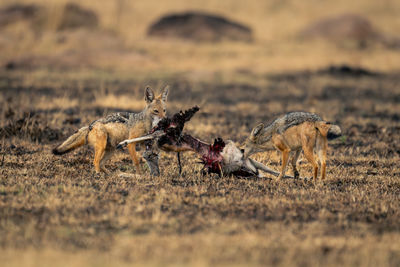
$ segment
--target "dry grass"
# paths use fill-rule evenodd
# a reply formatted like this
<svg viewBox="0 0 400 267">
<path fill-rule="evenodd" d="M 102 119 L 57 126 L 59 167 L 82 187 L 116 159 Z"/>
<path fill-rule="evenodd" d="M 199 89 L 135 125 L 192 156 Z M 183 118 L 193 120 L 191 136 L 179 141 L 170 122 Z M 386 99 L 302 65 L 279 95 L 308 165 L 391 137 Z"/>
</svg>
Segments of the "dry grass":
<svg viewBox="0 0 400 267">
<path fill-rule="evenodd" d="M 219 136 L 242 142 L 255 122 L 267 121 L 288 110 L 297 109 L 318 111 L 323 117 L 340 124 L 346 136 L 330 144 L 327 180 L 316 185 L 290 180 L 278 182 L 268 179 L 239 179 L 232 177 L 201 176 L 195 155 L 184 154 L 184 177 L 177 176 L 175 157 L 164 153 L 160 161 L 162 172 L 160 177 L 129 175 L 135 172 L 127 153 L 117 153 L 106 166 L 113 172 L 107 177 L 95 175 L 91 166 L 92 152 L 85 147 L 62 157 L 52 156 L 50 149 L 79 127 L 104 114 L 115 110 L 115 99 L 128 104 L 126 88 L 140 88 L 136 82 L 122 79 L 118 87 L 113 80 L 80 80 L 84 89 L 72 86 L 77 81 L 62 82 L 67 91 L 55 88 L 35 87 L 25 91 L 20 85 L 26 83 L 18 73 L 8 72 L 0 80 L 12 79 L 3 97 L 9 100 L 2 110 L 3 126 L 16 126 L 7 138 L 3 137 L 1 166 L 0 211 L 2 258 L 12 265 L 63 265 L 67 261 L 74 265 L 127 265 L 133 263 L 148 265 L 266 265 L 336 265 L 397 266 L 400 260 L 399 233 L 400 217 L 399 144 L 399 82 L 397 74 L 359 77 L 312 73 L 300 73 L 289 76 L 269 76 L 252 84 L 236 83 L 229 85 L 216 81 L 208 84 L 190 82 L 171 77 L 170 112 L 206 100 L 201 111 L 186 125 L 189 132 L 206 140 Z M 255 158 L 278 170 L 280 156 L 275 152 L 258 154 Z M 310 165 L 301 159 L 300 168 L 301 176 L 310 176 Z M 46 99 L 66 99 L 56 108 L 52 105 L 44 105 Z M 98 98 L 92 94 L 102 85 L 109 91 Z M 30 98 L 30 105 L 24 105 L 17 100 Z M 36 112 L 27 118 L 23 112 L 30 109 Z M 21 129 L 15 125 L 19 118 L 24 118 Z"/>
<path fill-rule="evenodd" d="M 19 23 L 2 30 L 0 66 L 13 61 L 20 64 L 16 69 L 0 69 L 0 260 L 8 266 L 50 266 L 199 265 L 346 266 L 400 266 L 400 260 L 400 130 L 400 105 L 399 52 L 375 45 L 363 50 L 322 42 L 301 42 L 294 36 L 305 26 L 316 18 L 344 12 L 355 12 L 366 16 L 384 32 L 394 35 L 400 26 L 398 1 L 306 1 L 201 1 L 96 1 L 74 1 L 93 9 L 99 14 L 101 28 L 96 31 L 55 32 L 58 15 L 52 15 L 39 36 L 25 24 Z M 185 127 L 188 132 L 210 142 L 217 136 L 242 143 L 252 127 L 259 121 L 269 121 L 285 112 L 296 110 L 316 112 L 327 120 L 338 123 L 343 129 L 344 137 L 330 143 L 327 180 L 316 185 L 290 180 L 278 182 L 270 179 L 239 179 L 232 177 L 200 176 L 201 167 L 192 153 L 183 155 L 184 176 L 178 177 L 175 155 L 162 154 L 160 165 L 162 173 L 161 177 L 137 176 L 127 153 L 117 153 L 106 165 L 113 173 L 107 177 L 95 175 L 91 163 L 93 155 L 91 149 L 83 148 L 61 157 L 52 156 L 51 149 L 80 127 L 105 114 L 120 110 L 139 111 L 144 107 L 143 90 L 148 83 L 156 89 L 170 83 L 169 114 L 198 104 L 202 108 Z M 234 43 L 200 44 L 175 40 L 148 39 L 145 35 L 146 27 L 164 13 L 199 9 L 228 16 L 253 27 L 256 42 L 248 44 Z M 330 65 L 343 63 L 364 67 L 377 72 L 362 76 L 313 71 Z M 280 165 L 279 153 L 271 152 L 255 155 L 257 159 L 277 170 Z M 59 15 L 64 0 L 18 1 L 43 3 Z M 306 161 L 300 160 L 300 176 L 310 176 L 311 168 Z M 16 2 L 4 0 L 0 6 Z"/>
</svg>

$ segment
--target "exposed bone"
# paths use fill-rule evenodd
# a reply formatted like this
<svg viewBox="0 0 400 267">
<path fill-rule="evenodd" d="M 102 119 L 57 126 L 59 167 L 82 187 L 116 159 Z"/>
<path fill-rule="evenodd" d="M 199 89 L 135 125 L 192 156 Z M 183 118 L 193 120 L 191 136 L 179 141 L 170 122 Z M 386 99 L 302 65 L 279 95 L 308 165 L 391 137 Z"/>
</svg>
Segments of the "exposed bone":
<svg viewBox="0 0 400 267">
<path fill-rule="evenodd" d="M 135 138 L 131 139 L 127 139 L 119 143 L 117 146 L 118 149 L 125 147 L 129 144 L 147 140 L 155 139 L 156 138 L 162 134 L 162 132 L 158 131 L 151 134 Z"/>
<path fill-rule="evenodd" d="M 269 168 L 263 164 L 250 158 L 248 158 L 248 159 L 254 167 L 265 172 L 273 175 L 277 177 L 278 177 L 280 173 L 273 170 Z M 287 175 L 286 175 L 282 178 L 286 178 L 295 179 L 295 177 Z M 299 179 L 301 179 L 300 177 Z"/>
</svg>

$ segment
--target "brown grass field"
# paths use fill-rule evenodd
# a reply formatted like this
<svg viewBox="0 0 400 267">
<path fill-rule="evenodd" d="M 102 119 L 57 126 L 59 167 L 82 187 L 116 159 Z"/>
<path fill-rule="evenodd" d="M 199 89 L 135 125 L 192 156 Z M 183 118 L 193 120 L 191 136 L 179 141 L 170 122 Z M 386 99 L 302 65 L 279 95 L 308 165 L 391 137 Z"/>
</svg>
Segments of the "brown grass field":
<svg viewBox="0 0 400 267">
<path fill-rule="evenodd" d="M 45 5 L 52 10 L 38 34 L 24 20 L 0 29 L 0 266 L 126 266 L 130 265 L 163 266 L 246 266 L 400 266 L 400 50 L 386 48 L 376 43 L 360 50 L 352 44 L 339 44 L 323 41 L 299 41 L 295 35 L 313 20 L 330 15 L 353 12 L 368 17 L 383 33 L 396 35 L 400 26 L 400 3 L 396 1 L 316 1 L 232 1 L 190 0 L 148 1 L 73 1 L 96 11 L 100 21 L 99 29 L 58 32 L 54 28 L 65 0 L 12 1 L 2 0 L 0 8 L 12 3 L 33 3 Z M 95 174 L 92 164 L 93 152 L 86 146 L 63 156 L 54 156 L 50 150 L 79 128 L 104 115 L 117 111 L 139 111 L 144 107 L 143 92 L 146 84 L 158 89 L 166 84 L 171 85 L 168 106 L 169 114 L 198 105 L 202 108 L 185 127 L 187 132 L 209 142 L 218 137 L 242 143 L 257 122 L 267 122 L 286 112 L 300 110 L 314 112 L 341 126 L 344 136 L 329 143 L 327 180 L 316 183 L 287 179 L 278 182 L 273 179 L 203 176 L 195 154 L 183 154 L 183 176 L 179 177 L 175 155 L 162 153 L 160 160 L 161 177 L 151 177 L 144 163 L 145 175 L 138 176 L 126 151 L 116 153 L 106 165 L 111 172 L 109 176 Z M 146 27 L 164 13 L 186 10 L 203 10 L 227 16 L 253 27 L 253 43 L 198 43 L 145 37 Z M 278 152 L 266 152 L 253 156 L 277 171 L 281 163 Z M 311 177 L 311 166 L 301 157 L 299 170 L 302 177 Z M 343 65 L 368 71 L 360 73 L 342 71 L 332 67 Z"/>
</svg>

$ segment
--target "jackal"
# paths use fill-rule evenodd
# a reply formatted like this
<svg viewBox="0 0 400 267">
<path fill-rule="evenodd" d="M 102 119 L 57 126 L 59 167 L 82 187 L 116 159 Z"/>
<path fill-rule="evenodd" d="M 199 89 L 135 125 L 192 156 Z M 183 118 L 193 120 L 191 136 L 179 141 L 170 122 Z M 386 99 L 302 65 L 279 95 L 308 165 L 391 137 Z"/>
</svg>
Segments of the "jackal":
<svg viewBox="0 0 400 267">
<path fill-rule="evenodd" d="M 101 171 L 107 172 L 103 165 L 105 161 L 120 141 L 127 139 L 135 138 L 147 134 L 158 122 L 158 121 L 166 116 L 166 103 L 169 90 L 166 86 L 162 93 L 156 97 L 153 91 L 150 87 L 146 87 L 145 92 L 145 99 L 147 106 L 139 113 L 133 113 L 125 112 L 115 113 L 94 121 L 88 126 L 83 127 L 65 141 L 60 145 L 53 149 L 53 154 L 60 155 L 68 152 L 88 143 L 94 148 L 95 154 L 93 164 L 97 173 Z M 129 153 L 136 167 L 137 172 L 141 174 L 139 163 L 139 159 L 136 153 L 136 143 L 132 143 L 128 145 Z"/>
<path fill-rule="evenodd" d="M 326 172 L 326 156 L 328 141 L 341 136 L 341 130 L 339 126 L 322 120 L 322 118 L 315 114 L 304 112 L 291 112 L 275 120 L 267 126 L 261 123 L 256 126 L 252 131 L 250 135 L 245 142 L 244 151 L 244 157 L 246 158 L 255 153 L 269 150 L 278 149 L 282 154 L 282 165 L 281 172 L 277 179 L 279 179 L 285 176 L 285 172 L 288 162 L 290 153 L 292 157 L 291 163 L 293 168 L 294 176 L 299 178 L 299 173 L 296 167 L 298 157 L 303 149 L 304 155 L 313 167 L 313 177 L 315 182 L 318 175 L 318 167 L 317 158 L 321 167 L 321 178 L 325 180 Z M 317 159 L 314 154 L 314 148 L 316 149 Z"/>
</svg>

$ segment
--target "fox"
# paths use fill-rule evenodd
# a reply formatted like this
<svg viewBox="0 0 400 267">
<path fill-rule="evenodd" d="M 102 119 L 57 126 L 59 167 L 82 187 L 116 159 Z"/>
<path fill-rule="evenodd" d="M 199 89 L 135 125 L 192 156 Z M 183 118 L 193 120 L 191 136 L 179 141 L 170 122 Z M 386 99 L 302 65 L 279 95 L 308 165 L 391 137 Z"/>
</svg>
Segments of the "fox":
<svg viewBox="0 0 400 267">
<path fill-rule="evenodd" d="M 303 151 L 305 158 L 309 161 L 313 168 L 313 182 L 317 180 L 319 165 L 321 170 L 321 179 L 324 180 L 326 176 L 326 157 L 328 144 L 328 140 L 332 140 L 341 136 L 341 129 L 339 126 L 326 121 L 316 114 L 305 112 L 290 112 L 274 120 L 273 122 L 266 126 L 262 122 L 253 128 L 249 136 L 244 143 L 244 151 L 243 155 L 245 159 L 253 154 L 264 151 L 278 149 L 282 155 L 282 161 L 281 172 L 277 179 L 280 180 L 285 174 L 290 155 L 292 156 L 291 163 L 295 179 L 299 177 L 299 173 L 297 169 L 297 161 L 300 155 L 301 151 Z M 316 149 L 316 155 L 313 154 Z"/>
<path fill-rule="evenodd" d="M 108 170 L 104 167 L 104 163 L 115 149 L 118 143 L 124 140 L 139 137 L 148 133 L 162 118 L 166 117 L 166 106 L 169 90 L 168 86 L 165 87 L 160 95 L 156 96 L 151 88 L 148 85 L 145 89 L 145 98 L 146 106 L 141 112 L 137 113 L 124 112 L 114 113 L 94 121 L 87 126 L 81 128 L 62 143 L 52 150 L 53 154 L 58 155 L 64 154 L 84 145 L 88 144 L 94 148 L 94 158 L 93 163 L 96 174 L 102 171 L 107 174 Z M 136 144 L 141 142 L 128 144 L 128 150 L 131 158 L 136 168 L 137 173 L 141 174 L 139 157 L 136 153 Z"/>
</svg>

